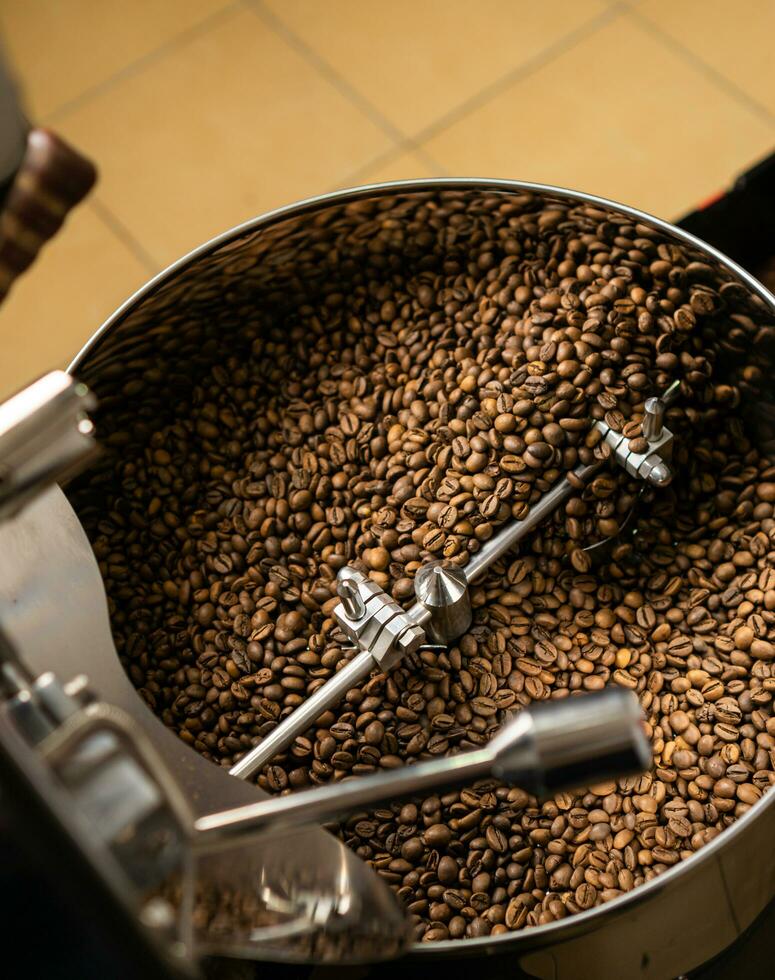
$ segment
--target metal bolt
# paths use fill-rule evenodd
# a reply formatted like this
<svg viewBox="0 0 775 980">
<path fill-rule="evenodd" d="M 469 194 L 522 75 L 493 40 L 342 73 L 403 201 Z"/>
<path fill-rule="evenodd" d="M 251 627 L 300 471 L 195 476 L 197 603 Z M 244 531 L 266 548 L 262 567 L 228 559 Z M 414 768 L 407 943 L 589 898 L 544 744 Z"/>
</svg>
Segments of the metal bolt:
<svg viewBox="0 0 775 980">
<path fill-rule="evenodd" d="M 664 404 L 656 397 L 651 397 L 645 401 L 644 415 L 642 425 L 642 434 L 649 442 L 653 442 L 659 439 L 663 430 L 663 423 L 665 408 Z"/>
<path fill-rule="evenodd" d="M 352 620 L 359 620 L 365 615 L 365 605 L 360 594 L 357 583 L 357 572 L 345 565 L 339 572 L 337 576 L 337 593 L 341 600 L 347 616 Z"/>
</svg>

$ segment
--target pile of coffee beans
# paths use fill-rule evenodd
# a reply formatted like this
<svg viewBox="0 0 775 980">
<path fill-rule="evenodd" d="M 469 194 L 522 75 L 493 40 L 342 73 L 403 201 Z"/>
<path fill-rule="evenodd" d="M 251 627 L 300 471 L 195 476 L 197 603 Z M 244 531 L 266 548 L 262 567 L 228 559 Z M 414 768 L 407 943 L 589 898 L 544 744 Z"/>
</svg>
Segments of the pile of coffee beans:
<svg viewBox="0 0 775 980">
<path fill-rule="evenodd" d="M 193 748 L 222 766 L 232 766 L 352 656 L 332 616 L 336 571 L 349 562 L 405 604 L 413 597 L 413 576 L 424 561 L 442 556 L 462 564 L 507 520 L 521 517 L 567 471 L 608 455 L 591 423 L 601 418 L 641 452 L 643 400 L 679 380 L 682 392 L 665 419 L 676 436 L 674 484 L 664 492 L 647 489 L 612 463 L 602 469 L 474 590 L 471 630 L 449 649 L 422 649 L 388 674 L 375 674 L 261 772 L 258 785 L 276 794 L 484 745 L 510 712 L 530 703 L 618 684 L 636 692 L 647 716 L 655 763 L 650 773 L 540 800 L 490 780 L 447 794 L 350 815 L 339 827 L 344 840 L 391 885 L 411 912 L 419 941 L 485 936 L 556 920 L 621 895 L 694 853 L 757 802 L 775 779 L 775 460 L 745 406 L 763 399 L 775 349 L 775 320 L 760 299 L 697 253 L 650 226 L 600 208 L 539 197 L 453 190 L 384 198 L 336 207 L 273 241 L 274 265 L 259 258 L 261 235 L 228 253 L 229 263 L 182 274 L 178 305 L 147 299 L 137 336 L 93 382 L 109 410 L 100 427 L 110 454 L 74 496 L 105 578 L 117 648 L 129 675 L 151 708 Z"/>
</svg>

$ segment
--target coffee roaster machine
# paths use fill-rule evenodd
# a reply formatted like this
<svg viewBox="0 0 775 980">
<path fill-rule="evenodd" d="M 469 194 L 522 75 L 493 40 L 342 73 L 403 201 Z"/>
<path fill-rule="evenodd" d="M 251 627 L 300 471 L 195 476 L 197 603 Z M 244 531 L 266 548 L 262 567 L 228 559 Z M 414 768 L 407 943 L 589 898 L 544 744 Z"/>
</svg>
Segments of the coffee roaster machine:
<svg viewBox="0 0 775 980">
<path fill-rule="evenodd" d="M 344 212 L 370 214 L 375 202 L 458 191 L 472 198 L 533 194 L 546 204 L 588 202 L 604 213 L 628 216 L 653 228 L 664 241 L 689 246 L 775 312 L 774 298 L 742 267 L 685 231 L 614 203 L 564 190 L 512 181 L 455 180 L 402 182 L 328 195 L 262 216 L 206 244 L 151 281 L 112 316 L 65 372 L 48 375 L 0 408 L 0 795 L 5 845 L 9 927 L 34 954 L 42 899 L 50 909 L 45 930 L 60 952 L 56 976 L 195 976 L 203 969 L 244 971 L 237 960 L 294 964 L 280 968 L 302 976 L 310 964 L 370 963 L 407 955 L 406 969 L 451 974 L 463 956 L 486 956 L 493 975 L 549 977 L 671 977 L 687 972 L 736 942 L 766 908 L 775 893 L 775 794 L 768 794 L 739 821 L 691 858 L 625 896 L 564 920 L 496 937 L 411 946 L 404 916 L 379 878 L 318 824 L 336 813 L 489 774 L 543 792 L 645 767 L 645 747 L 632 700 L 619 690 L 524 712 L 508 723 L 487 750 L 273 800 L 244 780 L 377 664 L 385 669 L 429 638 L 446 643 L 467 628 L 466 587 L 474 578 L 437 565 L 420 575 L 416 604 L 404 610 L 356 573 L 340 574 L 338 620 L 358 654 L 313 707 L 299 709 L 291 728 L 230 774 L 210 764 L 172 735 L 138 697 L 115 656 L 99 569 L 67 492 L 70 473 L 88 463 L 103 430 L 110 432 L 111 406 L 157 398 L 135 371 L 142 354 L 152 350 L 160 377 L 195 375 L 205 355 L 193 340 L 164 326 L 172 310 L 179 319 L 226 277 L 232 288 L 222 301 L 239 303 L 247 290 L 270 297 L 294 281 L 294 264 Z M 670 479 L 670 435 L 661 418 L 671 393 L 654 393 L 650 448 L 641 458 L 615 461 L 656 487 Z M 488 557 L 492 563 L 534 526 L 506 528 Z M 759 414 L 762 442 L 773 439 L 773 407 L 760 400 L 750 410 Z M 555 498 L 534 509 L 535 523 L 563 497 L 558 485 Z"/>
</svg>

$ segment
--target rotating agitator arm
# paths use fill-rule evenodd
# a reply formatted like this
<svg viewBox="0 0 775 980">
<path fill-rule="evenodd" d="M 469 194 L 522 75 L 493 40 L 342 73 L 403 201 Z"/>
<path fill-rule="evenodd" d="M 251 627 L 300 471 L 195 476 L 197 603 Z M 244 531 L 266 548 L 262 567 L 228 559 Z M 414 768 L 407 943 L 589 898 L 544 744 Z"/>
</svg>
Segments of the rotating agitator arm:
<svg viewBox="0 0 775 980">
<path fill-rule="evenodd" d="M 651 751 L 643 729 L 643 716 L 635 694 L 620 688 L 611 688 L 597 693 L 572 696 L 531 706 L 516 714 L 485 747 L 440 759 L 407 766 L 397 770 L 345 781 L 255 803 L 202 818 L 195 825 L 199 836 L 194 844 L 209 847 L 268 830 L 324 821 L 337 815 L 373 805 L 465 785 L 489 776 L 541 795 L 643 771 L 650 765 Z"/>
</svg>

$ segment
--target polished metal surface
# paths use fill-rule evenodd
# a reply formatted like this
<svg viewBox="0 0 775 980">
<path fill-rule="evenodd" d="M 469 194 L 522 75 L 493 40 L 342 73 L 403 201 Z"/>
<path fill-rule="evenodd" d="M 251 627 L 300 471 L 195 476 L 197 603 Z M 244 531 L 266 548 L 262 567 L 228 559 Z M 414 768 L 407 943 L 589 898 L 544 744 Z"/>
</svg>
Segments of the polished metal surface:
<svg viewBox="0 0 775 980">
<path fill-rule="evenodd" d="M 438 644 L 448 644 L 462 636 L 470 627 L 472 620 L 472 612 L 467 577 L 464 569 L 450 561 L 442 559 L 426 563 L 420 567 L 415 576 L 414 587 L 417 600 L 430 614 L 427 631 L 431 639 Z"/>
<path fill-rule="evenodd" d="M 341 702 L 348 690 L 363 682 L 386 655 L 391 657 L 393 667 L 400 658 L 394 635 L 386 635 L 380 647 L 380 630 L 382 622 L 377 623 L 376 616 L 381 615 L 388 621 L 400 620 L 402 633 L 405 622 L 429 629 L 432 638 L 433 607 L 418 599 L 406 612 L 361 573 L 345 566 L 338 575 L 358 590 L 358 601 L 363 608 L 363 616 L 354 621 L 348 618 L 344 598 L 333 612 L 350 641 L 361 650 L 355 659 L 339 670 L 230 769 L 230 774 L 244 779 L 259 770 L 291 745 L 295 739 L 303 734 L 323 712 Z M 522 540 L 574 492 L 574 486 L 567 478 L 563 478 L 533 506 L 525 519 L 509 521 L 471 557 L 463 571 L 467 583 L 473 583 L 496 561 Z M 585 480 L 601 468 L 601 462 L 577 468 L 573 474 L 580 480 Z M 470 605 L 467 594 L 464 601 L 458 596 L 455 626 L 464 621 L 466 605 L 470 616 Z M 451 620 L 439 631 L 438 636 L 447 635 L 452 628 Z M 412 637 L 413 647 L 419 646 L 421 639 L 419 634 Z M 438 642 L 448 642 L 452 635 Z M 424 589 L 422 576 L 419 588 Z"/>
<path fill-rule="evenodd" d="M 91 834 L 116 858 L 130 883 L 139 893 L 144 904 L 157 891 L 184 872 L 193 822 L 186 800 L 148 739 L 137 729 L 131 716 L 111 705 L 96 701 L 83 706 L 76 701 L 60 722 L 37 747 L 57 783 L 70 794 L 71 807 L 85 822 Z"/>
<path fill-rule="evenodd" d="M 101 901 L 108 901 L 129 927 L 137 920 L 139 906 L 146 901 L 147 891 L 143 883 L 129 879 L 119 856 L 105 844 L 104 837 L 96 832 L 80 808 L 75 806 L 68 788 L 52 777 L 50 765 L 19 729 L 8 713 L 0 707 L 0 748 L 5 766 L 11 763 L 32 796 L 53 820 L 62 840 L 67 841 L 67 853 L 82 867 L 89 869 L 89 873 L 79 881 L 99 882 Z M 168 916 L 163 929 L 138 924 L 132 931 L 134 941 L 152 951 L 153 961 L 166 962 L 176 977 L 182 975 L 193 979 L 202 977 L 195 965 L 195 955 L 191 941 L 191 930 L 184 928 L 181 920 L 176 921 L 174 911 L 164 902 L 165 912 L 171 912 L 171 922 Z"/>
<path fill-rule="evenodd" d="M 407 655 L 416 651 L 425 639 L 425 632 L 397 602 L 363 573 L 349 567 L 344 567 L 339 571 L 337 579 L 338 588 L 345 588 L 347 595 L 333 610 L 333 615 L 348 640 L 358 649 L 369 652 L 377 668 L 387 671 L 396 666 Z M 356 615 L 350 615 L 350 607 Z"/>
<path fill-rule="evenodd" d="M 663 402 L 657 397 L 651 397 L 646 400 L 644 407 L 644 415 L 641 427 L 643 437 L 652 442 L 658 440 L 661 436 L 663 427 L 665 407 Z"/>
<path fill-rule="evenodd" d="M 629 438 L 623 434 L 615 431 L 598 420 L 593 427 L 602 434 L 603 439 L 611 449 L 614 460 L 632 476 L 645 481 L 659 488 L 669 485 L 674 475 L 667 462 L 672 453 L 673 434 L 663 425 L 659 435 L 650 441 L 649 450 L 641 453 L 633 452 L 629 447 Z"/>
<path fill-rule="evenodd" d="M 430 615 L 423 607 L 416 604 L 405 612 L 400 605 L 361 572 L 346 566 L 339 571 L 337 582 L 341 602 L 334 608 L 333 614 L 347 639 L 359 652 L 353 660 L 340 669 L 234 765 L 229 770 L 231 775 L 244 779 L 262 768 L 292 744 L 294 740 L 305 732 L 323 712 L 340 703 L 348 691 L 364 682 L 374 669 L 387 671 L 396 666 L 404 656 L 417 650 L 426 637 L 422 626 Z"/>
<path fill-rule="evenodd" d="M 87 387 L 63 371 L 52 371 L 0 404 L 0 521 L 13 517 L 43 489 L 55 481 L 66 477 L 83 465 L 96 451 L 93 426 L 86 413 L 95 407 L 96 400 Z"/>
<path fill-rule="evenodd" d="M 505 782 L 541 795 L 561 789 L 578 787 L 645 771 L 651 763 L 651 749 L 642 729 L 644 718 L 634 693 L 612 687 L 598 693 L 575 696 L 526 708 L 509 720 L 486 746 L 441 759 L 405 766 L 397 770 L 333 784 L 237 808 L 197 820 L 196 829 L 203 835 L 200 845 L 237 837 L 244 840 L 246 833 L 270 827 L 286 827 L 313 822 L 324 822 L 331 817 L 387 801 L 391 802 L 467 784 L 491 775 Z"/>
<path fill-rule="evenodd" d="M 139 698 L 119 662 L 111 636 L 104 587 L 89 542 L 65 495 L 56 485 L 44 492 L 13 520 L 0 524 L 0 622 L 6 638 L 33 674 L 53 670 L 63 678 L 86 672 L 94 692 L 129 716 L 138 733 L 149 740 L 173 774 L 194 818 L 254 801 L 266 795 L 256 787 L 230 777 L 226 771 L 204 760 L 166 728 Z M 291 834 L 269 833 L 236 855 L 206 857 L 194 872 L 198 882 L 191 903 L 202 910 L 189 941 L 197 950 L 261 959 L 356 961 L 397 955 L 407 942 L 405 919 L 388 888 L 356 856 L 323 830 L 309 827 Z M 218 903 L 232 902 L 237 885 L 244 898 L 246 913 L 231 923 L 217 916 Z M 283 912 L 268 897 L 284 895 Z"/>
<path fill-rule="evenodd" d="M 636 696 L 625 689 L 611 687 L 594 696 L 570 696 L 563 699 L 544 702 L 521 713 L 517 720 L 529 712 L 530 718 L 526 751 L 521 745 L 518 732 L 505 727 L 494 736 L 488 747 L 493 754 L 492 768 L 494 776 L 508 783 L 525 785 L 538 796 L 546 796 L 567 788 L 594 785 L 604 780 L 646 771 L 652 763 L 651 747 L 643 731 L 644 717 Z"/>
<path fill-rule="evenodd" d="M 326 710 L 340 702 L 348 690 L 365 680 L 373 668 L 388 670 L 397 665 L 405 655 L 417 649 L 425 638 L 424 626 L 430 639 L 439 644 L 447 644 L 461 636 L 470 626 L 472 615 L 468 587 L 543 522 L 561 503 L 575 492 L 575 486 L 565 477 L 533 504 L 526 518 L 507 522 L 462 567 L 441 560 L 427 563 L 419 569 L 415 578 L 416 601 L 406 612 L 380 588 L 361 573 L 345 565 L 338 574 L 338 588 L 341 601 L 334 609 L 334 616 L 350 642 L 372 659 L 360 656 L 329 680 L 231 768 L 230 774 L 243 778 L 253 774 L 290 746 Z M 611 445 L 614 458 L 634 476 L 660 486 L 668 485 L 672 476 L 664 461 L 670 454 L 673 436 L 665 427 L 648 454 L 635 454 L 629 451 L 627 438 L 598 422 L 604 437 Z M 580 481 L 585 481 L 603 466 L 601 462 L 575 468 L 573 476 Z"/>
<path fill-rule="evenodd" d="M 244 839 L 254 832 L 260 835 L 268 827 L 288 828 L 315 822 L 325 822 L 340 814 L 351 812 L 383 802 L 401 801 L 409 797 L 466 784 L 491 775 L 494 756 L 488 746 L 440 760 L 419 763 L 387 772 L 346 780 L 237 808 L 201 818 L 195 824 L 200 836 L 199 847 L 217 846 L 223 840 Z M 528 743 L 530 738 L 529 720 L 526 713 L 506 727 L 506 731 L 517 744 L 513 746 L 515 766 L 518 752 L 523 765 L 518 766 L 520 777 L 529 777 Z"/>
<path fill-rule="evenodd" d="M 351 620 L 358 620 L 366 615 L 366 606 L 360 594 L 357 583 L 353 580 L 357 574 L 348 565 L 339 571 L 337 578 L 337 593 L 341 600 L 346 617 Z"/>
<path fill-rule="evenodd" d="M 646 228 L 657 242 L 684 249 L 725 277 L 764 309 L 775 312 L 775 298 L 745 270 L 691 235 L 643 212 L 594 196 L 533 183 L 505 180 L 456 179 L 409 181 L 364 187 L 307 200 L 256 218 L 201 246 L 146 284 L 101 327 L 70 366 L 101 396 L 107 427 L 113 406 L 151 413 L 164 411 L 170 398 L 185 399 L 192 377 L 210 367 L 202 332 L 189 335 L 181 326 L 198 317 L 204 322 L 214 296 L 238 309 L 277 304 L 284 297 L 306 295 L 342 272 L 338 263 L 347 243 L 330 252 L 319 245 L 324 232 L 335 233 L 341 217 L 358 215 L 362 222 L 361 242 L 379 234 L 381 207 L 421 199 L 442 207 L 451 194 L 475 210 L 496 201 L 530 200 L 549 207 L 581 206 L 592 209 L 599 220 L 622 217 Z M 527 972 L 554 980 L 633 976 L 655 980 L 680 974 L 724 948 L 749 924 L 775 892 L 775 793 L 770 792 L 739 820 L 696 854 L 635 890 L 601 906 L 559 921 L 511 934 L 416 946 L 414 955 L 436 959 L 510 950 Z M 751 358 L 762 360 L 764 383 L 757 385 L 735 376 L 744 393 L 746 411 L 757 426 L 757 440 L 763 448 L 775 449 L 775 408 L 771 369 L 764 352 L 749 345 Z M 316 255 L 318 269 L 302 281 L 296 274 L 302 256 Z M 153 382 L 143 374 L 142 360 L 152 355 L 155 372 Z M 726 359 L 721 371 L 735 371 L 734 360 Z M 237 326 L 227 334 L 230 345 L 238 340 Z M 223 290 L 224 278 L 231 280 L 229 292 Z M 183 748 L 181 755 L 193 758 L 193 752 Z"/>
</svg>

